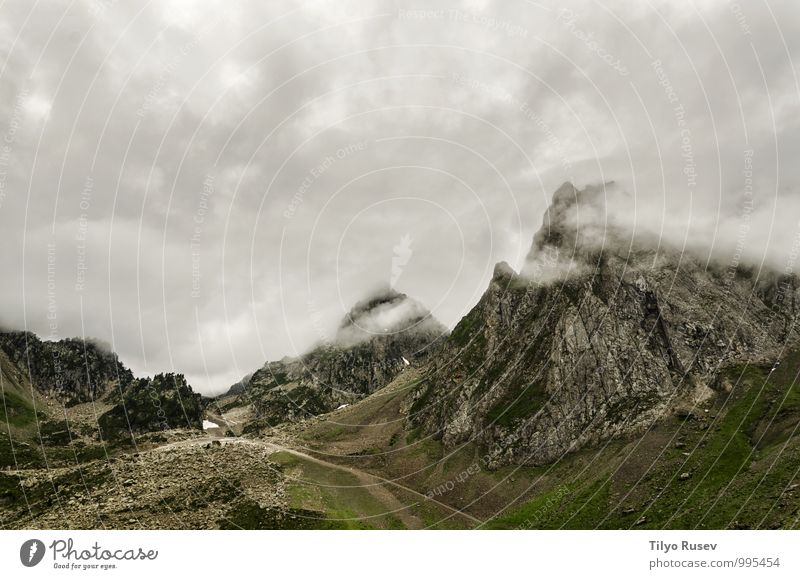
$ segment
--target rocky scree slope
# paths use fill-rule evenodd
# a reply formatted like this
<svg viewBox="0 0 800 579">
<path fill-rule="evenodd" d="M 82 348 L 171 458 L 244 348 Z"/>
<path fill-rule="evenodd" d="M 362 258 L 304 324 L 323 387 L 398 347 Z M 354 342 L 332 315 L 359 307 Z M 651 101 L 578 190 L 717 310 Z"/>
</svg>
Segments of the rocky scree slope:
<svg viewBox="0 0 800 579">
<path fill-rule="evenodd" d="M 488 289 L 470 313 L 458 324 L 434 360 L 408 408 L 410 426 L 439 438 L 447 449 L 472 440 L 490 451 L 492 467 L 513 463 L 542 464 L 552 462 L 567 452 L 620 435 L 638 434 L 656 419 L 672 412 L 688 412 L 695 403 L 712 396 L 719 370 L 738 363 L 774 361 L 786 344 L 798 341 L 796 324 L 800 298 L 797 277 L 716 266 L 679 251 L 655 247 L 612 227 L 599 231 L 588 222 L 580 223 L 578 217 L 602 210 L 603 186 L 579 190 L 567 183 L 557 190 L 520 276 L 505 264 L 498 264 Z"/>
</svg>

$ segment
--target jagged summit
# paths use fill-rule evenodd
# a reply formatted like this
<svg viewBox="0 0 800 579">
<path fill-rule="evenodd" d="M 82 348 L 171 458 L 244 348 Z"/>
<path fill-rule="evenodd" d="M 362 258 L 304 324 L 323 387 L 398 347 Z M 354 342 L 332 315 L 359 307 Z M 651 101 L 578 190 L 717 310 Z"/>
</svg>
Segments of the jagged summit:
<svg viewBox="0 0 800 579">
<path fill-rule="evenodd" d="M 660 251 L 656 260 L 651 249 L 626 238 L 623 228 L 602 227 L 604 191 L 610 184 L 580 190 L 567 183 L 557 190 L 521 275 L 534 283 L 501 283 L 495 278 L 474 308 L 455 327 L 442 352 L 434 361 L 411 412 L 413 424 L 442 439 L 447 448 L 469 441 L 494 449 L 497 464 L 517 462 L 545 463 L 586 444 L 620 434 L 632 434 L 667 413 L 678 402 L 710 395 L 720 368 L 739 363 L 763 363 L 800 337 L 793 321 L 800 313 L 800 285 L 796 277 L 728 270 L 676 251 Z"/>
<path fill-rule="evenodd" d="M 562 247 L 572 249 L 587 241 L 587 236 L 592 236 L 594 241 L 602 241 L 597 239 L 598 227 L 616 234 L 621 234 L 608 220 L 606 202 L 608 196 L 620 193 L 613 180 L 599 185 L 588 185 L 583 189 L 579 189 L 569 182 L 562 184 L 553 195 L 551 203 L 544 215 L 541 227 L 534 237 L 531 252 L 541 251 L 546 246 Z"/>
<path fill-rule="evenodd" d="M 635 248 L 632 231 L 620 225 L 617 219 L 613 218 L 608 207 L 608 200 L 612 197 L 618 202 L 628 196 L 618 189 L 613 180 L 599 185 L 589 185 L 581 189 L 568 182 L 560 186 L 553 195 L 551 203 L 544 215 L 540 229 L 535 234 L 520 275 L 544 283 L 563 281 L 574 274 L 593 267 L 601 255 L 617 255 L 627 259 Z"/>
<path fill-rule="evenodd" d="M 516 271 L 505 261 L 501 261 L 496 264 L 493 271 L 493 279 L 497 279 L 506 277 L 514 279 L 518 275 Z"/>
</svg>

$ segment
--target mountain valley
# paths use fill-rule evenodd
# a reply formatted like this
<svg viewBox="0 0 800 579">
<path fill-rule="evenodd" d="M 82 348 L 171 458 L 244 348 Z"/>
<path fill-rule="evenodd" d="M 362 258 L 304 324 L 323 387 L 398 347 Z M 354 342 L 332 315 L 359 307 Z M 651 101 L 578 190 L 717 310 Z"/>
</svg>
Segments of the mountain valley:
<svg viewBox="0 0 800 579">
<path fill-rule="evenodd" d="M 388 287 L 372 293 L 348 312 L 331 340 L 298 357 L 268 362 L 217 398 L 200 397 L 179 373 L 137 379 L 106 346 L 83 340 L 42 341 L 30 332 L 0 332 L 0 381 L 6 427 L 0 437 L 0 525 L 4 528 L 269 528 L 292 529 L 517 528 L 797 528 L 800 524 L 800 399 L 797 389 L 800 369 L 800 285 L 796 276 L 743 265 L 733 268 L 631 234 L 610 224 L 599 239 L 582 217 L 602 208 L 604 185 L 579 190 L 567 182 L 557 190 L 521 272 L 499 263 L 483 296 L 450 333 L 419 301 Z"/>
</svg>

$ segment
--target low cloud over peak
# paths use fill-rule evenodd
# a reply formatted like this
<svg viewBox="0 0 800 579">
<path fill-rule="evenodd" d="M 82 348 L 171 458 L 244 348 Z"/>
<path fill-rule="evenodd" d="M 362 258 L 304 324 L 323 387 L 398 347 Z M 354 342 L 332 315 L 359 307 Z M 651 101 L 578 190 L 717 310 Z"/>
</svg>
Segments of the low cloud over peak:
<svg viewBox="0 0 800 579">
<path fill-rule="evenodd" d="M 3 236 L 0 323 L 47 337 L 92 336 L 109 343 L 138 375 L 179 370 L 199 392 L 218 392 L 267 360 L 296 355 L 336 334 L 339 322 L 366 290 L 386 281 L 427 305 L 437 319 L 452 328 L 484 292 L 499 260 L 523 271 L 533 237 L 558 185 L 616 182 L 601 206 L 587 206 L 586 218 L 602 231 L 608 223 L 697 254 L 785 269 L 796 268 L 800 182 L 795 166 L 800 143 L 797 74 L 800 28 L 792 3 L 768 3 L 775 19 L 763 17 L 764 8 L 709 1 L 678 7 L 672 2 L 570 2 L 558 7 L 526 2 L 426 2 L 424 7 L 391 0 L 372 2 L 207 2 L 200 10 L 181 0 L 142 4 L 130 0 L 34 3 L 12 0 L 0 12 L 0 225 Z"/>
<path fill-rule="evenodd" d="M 428 335 L 434 338 L 448 333 L 446 327 L 436 320 L 428 309 L 417 301 L 388 287 L 357 303 L 344 319 L 335 337 L 335 343 L 345 348 L 378 336 L 387 336 L 404 333 L 416 333 Z"/>
</svg>

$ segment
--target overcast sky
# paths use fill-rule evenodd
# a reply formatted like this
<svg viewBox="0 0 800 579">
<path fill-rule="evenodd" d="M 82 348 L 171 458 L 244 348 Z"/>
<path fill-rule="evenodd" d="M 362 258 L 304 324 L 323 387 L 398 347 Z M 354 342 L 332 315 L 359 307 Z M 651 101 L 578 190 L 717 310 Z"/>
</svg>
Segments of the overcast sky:
<svg viewBox="0 0 800 579">
<path fill-rule="evenodd" d="M 297 2 L 163 0 L 148 3 L 129 0 L 57 1 L 10 0 L 0 3 L 0 268 L 0 324 L 29 329 L 47 338 L 91 336 L 109 343 L 135 372 L 181 371 L 199 392 L 216 393 L 268 360 L 296 354 L 334 333 L 340 317 L 372 288 L 387 282 L 425 304 L 450 328 L 482 295 L 495 263 L 504 259 L 519 271 L 552 192 L 567 179 L 580 186 L 614 180 L 625 194 L 610 207 L 616 217 L 724 259 L 738 249 L 746 261 L 793 269 L 800 226 L 798 76 L 792 65 L 800 50 L 800 19 L 796 2 L 612 2 L 446 1 Z"/>
</svg>

